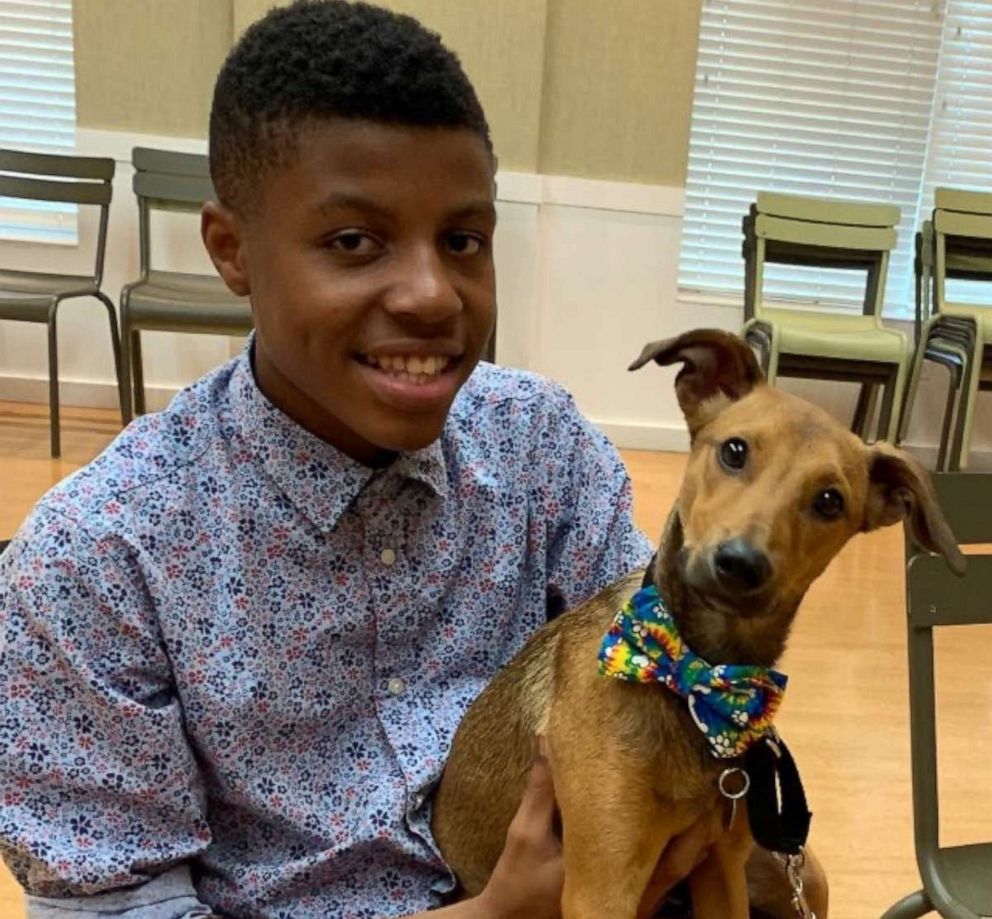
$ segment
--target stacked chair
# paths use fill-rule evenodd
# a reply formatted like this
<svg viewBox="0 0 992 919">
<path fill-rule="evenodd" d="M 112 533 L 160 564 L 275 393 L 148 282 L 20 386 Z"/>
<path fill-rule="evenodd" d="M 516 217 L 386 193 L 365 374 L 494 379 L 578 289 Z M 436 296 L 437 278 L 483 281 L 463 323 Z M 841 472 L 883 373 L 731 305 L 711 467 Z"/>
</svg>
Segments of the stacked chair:
<svg viewBox="0 0 992 919">
<path fill-rule="evenodd" d="M 109 212 L 115 163 L 113 159 L 30 153 L 0 149 L 0 196 L 35 201 L 71 203 L 83 207 L 97 207 L 100 211 L 93 272 L 81 275 L 0 269 L 0 319 L 46 324 L 48 334 L 48 355 L 51 457 L 59 457 L 61 452 L 60 401 L 59 396 L 57 318 L 60 305 L 67 299 L 93 296 L 103 304 L 107 312 L 122 415 L 128 417 L 116 314 L 112 300 L 101 290 Z"/>
<path fill-rule="evenodd" d="M 946 919 L 976 919 L 992 915 L 992 842 L 950 847 L 939 844 L 939 815 L 936 710 L 933 629 L 957 625 L 992 625 L 992 553 L 969 555 L 967 572 L 960 578 L 954 575 L 941 557 L 919 550 L 907 540 L 906 594 L 908 635 L 911 748 L 915 848 L 923 889 L 900 900 L 881 919 L 916 919 L 936 911 Z M 954 534 L 962 544 L 992 544 L 992 528 L 987 509 L 992 503 L 992 476 L 956 473 L 933 476 L 938 498 Z M 988 686 L 975 686 L 976 694 L 986 692 Z M 986 719 L 979 719 L 981 728 L 987 727 Z"/>
<path fill-rule="evenodd" d="M 970 446 L 977 391 L 992 388 L 992 311 L 986 307 L 952 302 L 947 295 L 947 280 L 992 281 L 992 194 L 940 188 L 935 192 L 935 206 L 931 220 L 926 221 L 917 237 L 917 347 L 900 429 L 900 438 L 905 436 L 925 359 L 947 366 L 950 377 L 937 464 L 939 470 L 957 470 L 966 465 Z M 990 285 L 989 303 L 992 307 L 992 289 Z"/>
<path fill-rule="evenodd" d="M 890 252 L 895 248 L 900 211 L 896 206 L 860 203 L 760 192 L 743 222 L 745 273 L 745 338 L 760 354 L 769 384 L 781 376 L 860 382 L 862 387 L 852 429 L 866 437 L 873 403 L 874 386 L 885 387 L 877 432 L 880 438 L 894 440 L 898 429 L 902 393 L 910 362 L 908 344 L 902 332 L 882 326 L 881 318 Z M 763 292 L 764 266 L 769 263 L 862 270 L 867 274 L 862 312 L 798 308 L 766 304 Z"/>
<path fill-rule="evenodd" d="M 232 295 L 220 277 L 155 269 L 152 264 L 151 214 L 155 211 L 174 212 L 198 215 L 204 202 L 214 197 L 207 156 L 136 147 L 131 154 L 135 170 L 133 189 L 138 201 L 140 278 L 122 289 L 120 301 L 121 316 L 123 380 L 128 391 L 126 421 L 131 420 L 131 410 L 140 415 L 146 410 L 141 351 L 141 330 L 201 333 L 235 336 L 247 334 L 253 327 L 249 301 Z"/>
</svg>

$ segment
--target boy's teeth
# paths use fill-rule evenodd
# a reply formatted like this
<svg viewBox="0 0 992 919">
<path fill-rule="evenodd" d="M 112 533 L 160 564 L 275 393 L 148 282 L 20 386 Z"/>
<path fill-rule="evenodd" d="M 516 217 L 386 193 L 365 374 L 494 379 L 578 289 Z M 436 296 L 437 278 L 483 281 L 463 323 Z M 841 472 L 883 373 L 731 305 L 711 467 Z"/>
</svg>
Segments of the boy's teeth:
<svg viewBox="0 0 992 919">
<path fill-rule="evenodd" d="M 447 366 L 448 358 L 441 356 L 409 356 L 387 355 L 379 357 L 368 355 L 368 362 L 396 376 L 407 379 L 423 376 L 435 376 Z"/>
</svg>

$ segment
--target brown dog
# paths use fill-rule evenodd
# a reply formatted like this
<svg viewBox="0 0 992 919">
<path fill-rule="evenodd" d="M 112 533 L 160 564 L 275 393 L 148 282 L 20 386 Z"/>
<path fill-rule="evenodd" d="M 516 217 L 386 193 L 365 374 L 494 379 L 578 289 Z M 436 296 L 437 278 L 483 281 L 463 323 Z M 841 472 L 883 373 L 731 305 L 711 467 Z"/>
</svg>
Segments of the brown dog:
<svg viewBox="0 0 992 919">
<path fill-rule="evenodd" d="M 720 772 L 733 762 L 712 757 L 683 700 L 662 687 L 621 682 L 598 674 L 598 651 L 616 612 L 641 584 L 639 572 L 543 627 L 472 705 L 456 735 L 434 803 L 433 831 L 466 896 L 482 890 L 499 856 L 535 753 L 535 736 L 545 734 L 551 751 L 554 783 L 562 821 L 565 882 L 562 903 L 564 919 L 634 919 L 659 856 L 670 839 L 713 811 L 730 826 L 689 879 L 696 919 L 747 919 L 749 906 L 745 867 L 753 844 L 743 807 L 730 824 L 728 804 L 716 789 Z M 686 644 L 709 663 L 773 665 L 782 653 L 796 610 L 809 586 L 852 535 L 904 520 L 920 546 L 942 553 L 956 571 L 965 561 L 937 506 L 927 475 L 909 456 L 884 444 L 868 447 L 820 408 L 766 385 L 749 347 L 735 335 L 703 329 L 647 346 L 634 365 L 683 363 L 675 388 L 691 435 L 691 451 L 681 491 L 664 530 L 653 575 Z M 785 890 L 762 907 L 777 913 L 789 901 Z"/>
</svg>

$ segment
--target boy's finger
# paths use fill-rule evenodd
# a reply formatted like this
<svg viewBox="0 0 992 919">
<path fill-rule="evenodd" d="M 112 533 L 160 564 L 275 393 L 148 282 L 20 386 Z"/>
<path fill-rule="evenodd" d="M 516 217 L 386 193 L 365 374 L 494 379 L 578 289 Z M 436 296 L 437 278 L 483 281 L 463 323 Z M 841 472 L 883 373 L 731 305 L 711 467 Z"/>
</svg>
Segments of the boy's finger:
<svg viewBox="0 0 992 919">
<path fill-rule="evenodd" d="M 552 774 L 549 761 L 543 756 L 538 756 L 533 763 L 517 814 L 514 820 L 519 829 L 541 831 L 550 826 L 556 806 Z"/>
</svg>

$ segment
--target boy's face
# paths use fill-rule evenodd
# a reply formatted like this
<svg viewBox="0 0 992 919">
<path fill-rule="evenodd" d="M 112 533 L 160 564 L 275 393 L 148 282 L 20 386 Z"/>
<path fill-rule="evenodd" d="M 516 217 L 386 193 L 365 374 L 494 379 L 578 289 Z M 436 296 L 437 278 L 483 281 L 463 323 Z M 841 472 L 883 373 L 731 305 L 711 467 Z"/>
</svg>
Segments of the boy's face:
<svg viewBox="0 0 992 919">
<path fill-rule="evenodd" d="M 331 120 L 303 128 L 292 163 L 267 170 L 256 209 L 248 216 L 236 216 L 214 203 L 204 207 L 203 236 L 209 252 L 232 291 L 250 295 L 256 329 L 256 373 L 260 387 L 271 401 L 306 428 L 362 463 L 375 464 L 389 452 L 422 448 L 438 438 L 453 400 L 480 358 L 495 321 L 495 281 L 492 242 L 495 220 L 492 160 L 481 139 L 468 129 L 424 128 L 355 120 Z"/>
</svg>

